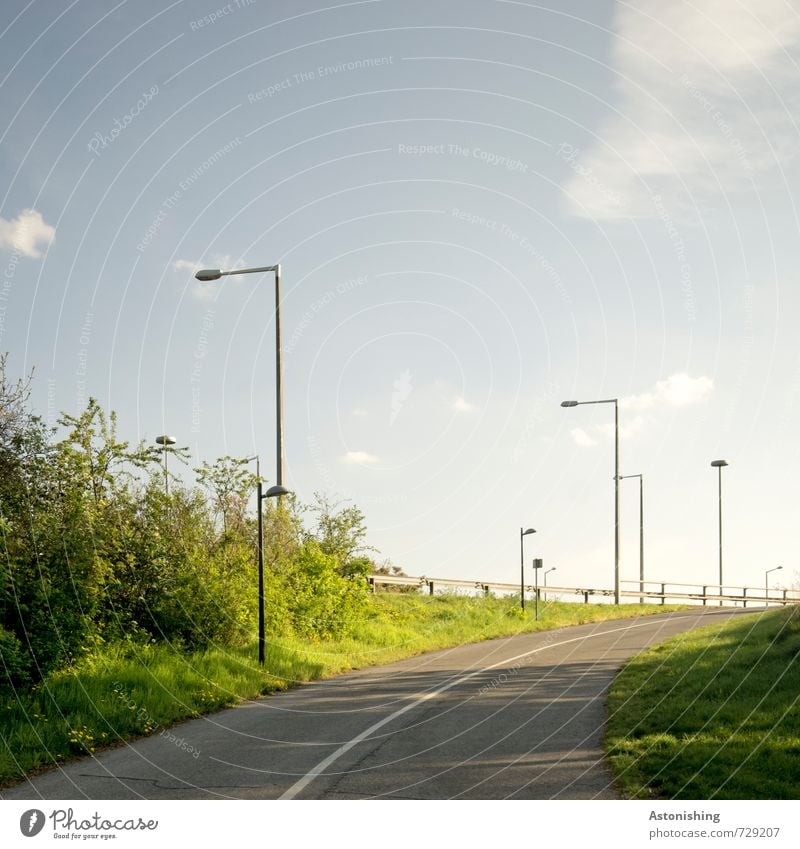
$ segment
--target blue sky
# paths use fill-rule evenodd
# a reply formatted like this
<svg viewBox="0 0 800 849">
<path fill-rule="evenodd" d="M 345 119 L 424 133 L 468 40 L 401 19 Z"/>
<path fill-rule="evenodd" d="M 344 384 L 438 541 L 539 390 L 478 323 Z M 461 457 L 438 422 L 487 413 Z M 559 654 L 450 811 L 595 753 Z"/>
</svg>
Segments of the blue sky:
<svg viewBox="0 0 800 849">
<path fill-rule="evenodd" d="M 610 405 L 561 409 L 560 400 L 621 399 L 621 473 L 645 475 L 646 569 L 652 579 L 714 583 L 717 574 L 716 473 L 708 463 L 724 456 L 726 582 L 762 586 L 765 569 L 783 564 L 773 583 L 798 581 L 792 533 L 800 518 L 794 486 L 800 464 L 794 421 L 799 409 L 797 183 L 800 15 L 785 0 L 762 0 L 757 7 L 729 0 L 605 2 L 301 2 L 49 3 L 8 1 L 0 18 L 0 96 L 3 110 L 0 221 L 0 350 L 9 350 L 12 374 L 37 369 L 33 405 L 50 420 L 81 408 L 91 394 L 118 412 L 123 436 L 134 441 L 170 431 L 200 460 L 261 453 L 267 477 L 274 477 L 273 277 L 244 275 L 201 287 L 192 276 L 197 268 L 282 264 L 287 484 L 305 501 L 317 490 L 354 501 L 366 512 L 372 543 L 409 573 L 516 581 L 520 524 L 538 529 L 526 550 L 559 570 L 549 581 L 570 586 L 611 586 L 613 579 L 613 448 Z M 622 578 L 638 575 L 638 488 L 634 480 L 622 482 Z"/>
</svg>

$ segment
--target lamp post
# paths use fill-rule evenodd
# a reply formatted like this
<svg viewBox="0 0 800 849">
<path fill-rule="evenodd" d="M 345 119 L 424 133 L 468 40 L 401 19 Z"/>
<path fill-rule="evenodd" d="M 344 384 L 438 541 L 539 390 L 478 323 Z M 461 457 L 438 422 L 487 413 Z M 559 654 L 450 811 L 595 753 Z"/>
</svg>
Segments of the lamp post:
<svg viewBox="0 0 800 849">
<path fill-rule="evenodd" d="M 264 494 L 260 476 L 257 485 L 257 502 L 259 537 L 258 550 L 259 572 L 258 578 L 259 584 L 259 605 L 258 616 L 259 620 L 258 651 L 259 665 L 264 667 L 265 661 L 265 610 L 264 587 L 263 544 L 263 528 L 262 503 L 264 499 L 290 494 L 289 490 L 279 485 L 271 486 Z"/>
<path fill-rule="evenodd" d="M 550 572 L 555 571 L 557 567 L 550 567 L 552 568 L 546 570 L 543 574 L 543 579 L 545 590 L 547 586 L 547 574 Z M 547 597 L 545 591 L 544 597 L 545 602 L 547 598 Z"/>
<path fill-rule="evenodd" d="M 529 528 L 524 530 L 521 526 L 520 531 L 520 551 L 521 573 L 521 610 L 525 610 L 524 578 L 524 548 L 523 541 L 524 536 L 531 534 L 536 533 L 535 529 Z"/>
<path fill-rule="evenodd" d="M 765 570 L 765 603 L 768 607 L 768 576 L 772 571 L 782 570 L 783 566 L 778 566 L 771 569 Z"/>
<path fill-rule="evenodd" d="M 640 604 L 644 604 L 644 536 L 643 513 L 643 474 L 633 474 L 635 475 L 620 476 L 620 480 L 631 478 L 639 478 L 639 516 L 640 520 L 639 561 Z"/>
<path fill-rule="evenodd" d="M 718 470 L 718 516 L 719 538 L 719 582 L 720 586 L 719 590 L 720 600 L 719 605 L 723 605 L 722 594 L 723 596 L 723 544 L 722 521 L 722 477 L 721 479 L 722 468 L 728 465 L 727 461 L 725 459 L 712 461 L 710 465 Z"/>
<path fill-rule="evenodd" d="M 533 560 L 532 565 L 534 571 L 535 581 L 535 621 L 538 621 L 539 603 L 539 595 L 538 576 L 539 570 L 543 568 L 543 561 L 540 557 Z"/>
<path fill-rule="evenodd" d="M 614 407 L 615 457 L 615 467 L 614 478 L 615 490 L 614 494 L 615 504 L 614 539 L 614 603 L 618 605 L 620 600 L 619 558 L 620 552 L 620 513 L 619 490 L 619 425 L 618 398 L 593 401 L 561 401 L 561 407 L 574 407 L 579 405 L 613 403 Z"/>
<path fill-rule="evenodd" d="M 169 495 L 167 458 L 168 454 L 168 446 L 174 445 L 177 441 L 175 437 L 170 435 L 165 434 L 156 437 L 154 441 L 163 448 L 163 460 L 165 483 L 165 495 Z"/>
<path fill-rule="evenodd" d="M 263 536 L 263 514 L 262 503 L 264 499 L 289 494 L 290 490 L 278 485 L 269 488 L 264 495 L 263 486 L 260 474 L 260 455 L 255 455 L 246 459 L 249 462 L 255 459 L 257 466 L 257 517 L 258 521 L 257 528 L 258 535 L 257 544 L 258 578 L 258 651 L 259 665 L 263 666 L 265 662 L 265 610 L 264 587 Z"/>
<path fill-rule="evenodd" d="M 273 272 L 275 281 L 275 325 L 276 329 L 275 346 L 276 370 L 276 486 L 282 486 L 283 480 L 283 463 L 284 455 L 283 432 L 283 401 L 282 378 L 281 328 L 280 317 L 280 284 L 281 266 L 279 264 L 271 266 L 230 270 L 208 269 L 198 271 L 195 276 L 199 281 L 206 282 L 216 280 L 223 276 L 253 273 Z"/>
</svg>

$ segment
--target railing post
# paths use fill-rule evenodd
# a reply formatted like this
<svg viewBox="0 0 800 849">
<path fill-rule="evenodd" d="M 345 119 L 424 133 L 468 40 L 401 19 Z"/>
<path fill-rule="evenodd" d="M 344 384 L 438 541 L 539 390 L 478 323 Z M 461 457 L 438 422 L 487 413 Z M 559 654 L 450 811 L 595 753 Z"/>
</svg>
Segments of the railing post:
<svg viewBox="0 0 800 849">
<path fill-rule="evenodd" d="M 488 597 L 490 593 L 490 590 L 489 585 L 484 584 L 483 586 L 484 596 Z"/>
<path fill-rule="evenodd" d="M 661 587 L 661 605 L 665 605 L 665 600 L 666 584 L 662 582 Z"/>
<path fill-rule="evenodd" d="M 747 606 L 747 601 L 746 596 L 747 588 L 743 586 L 743 591 L 742 595 L 743 599 L 743 607 L 746 608 Z"/>
<path fill-rule="evenodd" d="M 706 606 L 707 602 L 707 585 L 703 585 L 703 606 Z"/>
<path fill-rule="evenodd" d="M 785 588 L 783 591 L 783 600 L 784 606 L 787 602 L 787 591 Z"/>
<path fill-rule="evenodd" d="M 369 577 L 368 580 L 370 591 L 373 595 L 376 591 L 376 585 L 375 580 L 373 577 Z"/>
<path fill-rule="evenodd" d="M 428 582 L 429 591 L 429 595 L 432 596 L 434 595 L 434 583 L 432 580 Z"/>
<path fill-rule="evenodd" d="M 584 603 L 587 604 L 588 604 L 588 599 L 589 593 L 588 591 L 584 591 Z"/>
</svg>

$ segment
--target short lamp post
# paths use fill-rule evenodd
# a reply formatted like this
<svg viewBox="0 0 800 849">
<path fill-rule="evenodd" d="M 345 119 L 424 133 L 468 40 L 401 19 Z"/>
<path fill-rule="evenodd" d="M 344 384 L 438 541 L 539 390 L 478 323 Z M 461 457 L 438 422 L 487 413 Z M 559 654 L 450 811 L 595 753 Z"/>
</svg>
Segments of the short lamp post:
<svg viewBox="0 0 800 849">
<path fill-rule="evenodd" d="M 536 533 L 535 529 L 529 528 L 524 530 L 521 526 L 520 531 L 520 553 L 521 575 L 521 609 L 525 611 L 524 571 L 524 536 Z"/>
<path fill-rule="evenodd" d="M 782 570 L 783 566 L 778 566 L 771 569 L 765 570 L 765 602 L 768 607 L 768 594 L 769 590 L 768 581 L 768 575 L 772 572 Z"/>
<path fill-rule="evenodd" d="M 264 582 L 263 537 L 263 515 L 262 504 L 264 499 L 289 494 L 289 490 L 277 485 L 269 488 L 264 495 L 260 471 L 260 455 L 255 455 L 252 457 L 246 458 L 247 462 L 256 461 L 257 492 L 257 547 L 259 611 L 258 642 L 258 649 L 259 663 L 262 667 L 265 663 L 265 615 Z"/>
<path fill-rule="evenodd" d="M 163 434 L 155 438 L 155 443 L 162 446 L 164 472 L 165 484 L 165 494 L 169 497 L 168 468 L 167 460 L 168 454 L 168 446 L 174 445 L 177 441 L 174 436 Z"/>
<path fill-rule="evenodd" d="M 259 631 L 258 638 L 258 655 L 260 667 L 265 665 L 265 610 L 264 587 L 263 538 L 263 519 L 262 502 L 266 499 L 290 494 L 289 490 L 279 485 L 272 486 L 264 493 L 260 475 L 257 484 L 258 535 L 258 580 L 259 606 L 258 615 L 259 619 L 258 626 Z"/>
<path fill-rule="evenodd" d="M 550 572 L 555 571 L 557 567 L 552 567 L 543 572 L 543 581 L 545 592 L 543 597 L 546 602 L 547 599 L 546 593 L 547 581 L 547 576 Z"/>
</svg>

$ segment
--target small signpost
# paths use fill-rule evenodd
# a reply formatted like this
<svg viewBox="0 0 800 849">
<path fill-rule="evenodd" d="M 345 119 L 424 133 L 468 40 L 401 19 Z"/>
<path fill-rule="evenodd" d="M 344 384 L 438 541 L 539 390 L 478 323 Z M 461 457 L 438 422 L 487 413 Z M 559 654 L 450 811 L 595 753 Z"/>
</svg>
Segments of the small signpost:
<svg viewBox="0 0 800 849">
<path fill-rule="evenodd" d="M 533 566 L 535 577 L 535 621 L 538 621 L 539 603 L 539 595 L 538 578 L 539 570 L 543 568 L 543 559 L 539 558 L 535 558 L 533 561 Z"/>
</svg>

